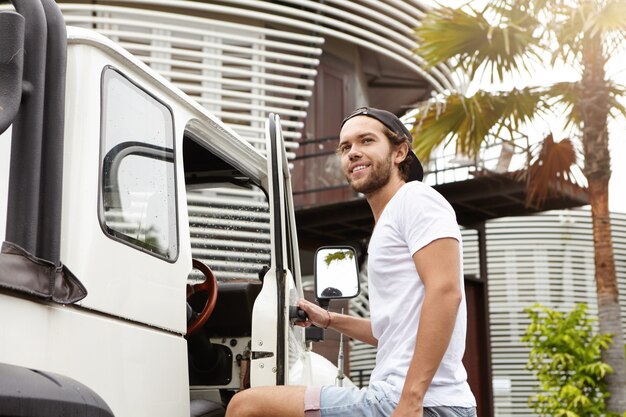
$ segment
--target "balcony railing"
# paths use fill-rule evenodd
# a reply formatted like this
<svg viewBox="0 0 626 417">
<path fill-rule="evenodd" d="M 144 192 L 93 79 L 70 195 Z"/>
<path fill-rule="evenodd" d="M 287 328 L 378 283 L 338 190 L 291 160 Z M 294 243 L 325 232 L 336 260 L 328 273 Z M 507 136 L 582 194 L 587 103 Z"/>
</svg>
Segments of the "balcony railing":
<svg viewBox="0 0 626 417">
<path fill-rule="evenodd" d="M 511 141 L 498 140 L 483 146 L 475 158 L 469 158 L 456 154 L 453 146 L 442 149 L 435 153 L 432 159 L 424 164 L 425 174 L 424 182 L 432 186 L 455 182 L 470 180 L 479 176 L 504 174 L 526 170 L 531 159 L 531 144 L 527 136 L 520 136 Z M 340 162 L 335 152 L 338 137 L 327 137 L 303 140 L 294 161 L 293 184 L 294 196 L 298 207 L 327 204 L 358 198 L 360 196 L 349 188 L 342 171 Z M 575 182 L 584 187 L 585 181 L 579 166 L 574 169 Z"/>
</svg>

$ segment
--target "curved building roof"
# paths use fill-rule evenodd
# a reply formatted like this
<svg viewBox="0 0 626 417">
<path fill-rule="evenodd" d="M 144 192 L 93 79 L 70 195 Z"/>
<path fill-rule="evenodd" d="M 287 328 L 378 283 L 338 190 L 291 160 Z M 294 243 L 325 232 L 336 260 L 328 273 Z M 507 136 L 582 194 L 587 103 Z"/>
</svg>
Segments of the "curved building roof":
<svg viewBox="0 0 626 417">
<path fill-rule="evenodd" d="M 368 81 L 383 87 L 414 79 L 428 86 L 428 91 L 460 90 L 462 83 L 444 65 L 425 71 L 421 58 L 413 52 L 417 41 L 412 34 L 427 6 L 423 2 L 415 0 L 327 0 L 323 2 L 304 0 L 265 1 L 261 0 L 226 0 L 209 2 L 178 0 L 114 0 L 103 2 L 60 1 L 68 25 L 88 27 L 97 30 L 129 50 L 207 108 L 255 146 L 264 149 L 264 124 L 268 113 L 273 112 L 281 115 L 288 149 L 292 157 L 303 128 L 325 42 L 331 39 L 352 45 L 365 53 L 363 66 L 376 69 Z M 398 108 L 412 103 L 399 102 Z M 396 100 L 410 100 L 407 96 Z"/>
</svg>

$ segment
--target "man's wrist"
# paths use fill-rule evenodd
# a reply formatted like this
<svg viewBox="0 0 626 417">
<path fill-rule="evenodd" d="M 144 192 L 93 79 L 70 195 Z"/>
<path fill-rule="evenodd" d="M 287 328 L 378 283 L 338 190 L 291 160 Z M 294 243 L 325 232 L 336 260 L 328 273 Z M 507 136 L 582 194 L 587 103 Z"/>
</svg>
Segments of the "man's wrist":
<svg viewBox="0 0 626 417">
<path fill-rule="evenodd" d="M 323 328 L 326 329 L 330 328 L 332 321 L 331 312 L 327 310 L 325 310 L 327 314 L 327 321 Z"/>
<path fill-rule="evenodd" d="M 400 402 L 399 400 L 398 406 L 402 405 L 404 408 L 412 410 L 417 410 L 423 408 L 423 401 L 422 399 L 418 400 L 419 399 L 405 398 L 400 398 Z"/>
<path fill-rule="evenodd" d="M 405 387 L 401 396 L 400 400 L 405 402 L 413 407 L 421 407 L 423 404 L 425 393 L 422 389 L 412 389 L 409 387 Z"/>
<path fill-rule="evenodd" d="M 417 401 L 407 398 L 403 398 L 401 397 L 396 410 L 403 410 L 402 415 L 406 415 L 407 413 L 411 415 L 419 415 L 419 412 L 423 410 L 423 401 Z"/>
</svg>

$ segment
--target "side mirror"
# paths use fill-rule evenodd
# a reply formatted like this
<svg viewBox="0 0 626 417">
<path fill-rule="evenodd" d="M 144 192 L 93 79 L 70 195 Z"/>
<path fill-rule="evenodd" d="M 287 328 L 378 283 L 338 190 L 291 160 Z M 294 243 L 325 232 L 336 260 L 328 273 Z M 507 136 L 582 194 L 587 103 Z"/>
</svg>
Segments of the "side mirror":
<svg viewBox="0 0 626 417">
<path fill-rule="evenodd" d="M 322 306 L 327 306 L 330 299 L 343 299 L 352 298 L 358 295 L 360 291 L 357 256 L 354 248 L 346 246 L 344 247 L 336 246 L 334 247 L 321 247 L 316 251 L 314 265 L 315 291 L 316 297 Z"/>
</svg>

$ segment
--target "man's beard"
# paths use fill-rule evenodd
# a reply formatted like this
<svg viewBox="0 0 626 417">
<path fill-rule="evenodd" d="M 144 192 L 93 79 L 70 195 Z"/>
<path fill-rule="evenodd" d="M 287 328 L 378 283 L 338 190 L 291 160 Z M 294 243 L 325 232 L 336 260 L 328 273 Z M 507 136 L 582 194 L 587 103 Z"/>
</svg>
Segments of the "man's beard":
<svg viewBox="0 0 626 417">
<path fill-rule="evenodd" d="M 347 179 L 349 184 L 354 191 L 366 195 L 374 193 L 389 183 L 391 176 L 391 169 L 392 165 L 391 158 L 391 153 L 385 159 L 378 163 L 373 162 L 370 166 L 370 172 L 367 176 L 366 181 L 362 181 L 357 184 L 353 183 L 349 176 Z"/>
</svg>

